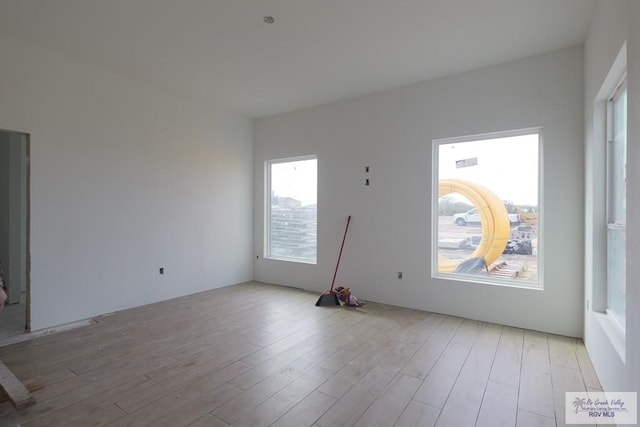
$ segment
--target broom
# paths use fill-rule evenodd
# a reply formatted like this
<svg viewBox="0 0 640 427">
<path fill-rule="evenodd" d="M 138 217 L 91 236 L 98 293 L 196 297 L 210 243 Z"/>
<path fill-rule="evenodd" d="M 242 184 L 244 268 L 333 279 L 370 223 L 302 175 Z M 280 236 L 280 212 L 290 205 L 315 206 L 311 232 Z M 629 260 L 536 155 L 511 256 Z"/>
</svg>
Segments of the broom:
<svg viewBox="0 0 640 427">
<path fill-rule="evenodd" d="M 326 292 L 321 295 L 316 303 L 316 306 L 326 306 L 341 305 L 337 294 L 334 290 L 335 281 L 346 237 L 351 217 L 349 214 L 346 226 L 340 250 L 331 286 L 330 290 Z"/>
</svg>

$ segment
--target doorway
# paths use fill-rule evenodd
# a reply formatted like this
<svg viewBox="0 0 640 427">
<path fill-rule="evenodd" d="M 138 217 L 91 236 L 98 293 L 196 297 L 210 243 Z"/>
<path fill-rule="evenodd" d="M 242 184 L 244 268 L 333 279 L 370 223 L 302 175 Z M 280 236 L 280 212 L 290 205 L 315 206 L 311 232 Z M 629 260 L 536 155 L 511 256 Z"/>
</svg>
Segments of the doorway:
<svg viewBox="0 0 640 427">
<path fill-rule="evenodd" d="M 4 283 L 8 290 L 8 299 L 4 309 L 0 314 L 0 342 L 12 337 L 29 331 L 30 312 L 30 275 L 29 240 L 29 135 L 19 132 L 0 130 L 0 262 Z"/>
</svg>

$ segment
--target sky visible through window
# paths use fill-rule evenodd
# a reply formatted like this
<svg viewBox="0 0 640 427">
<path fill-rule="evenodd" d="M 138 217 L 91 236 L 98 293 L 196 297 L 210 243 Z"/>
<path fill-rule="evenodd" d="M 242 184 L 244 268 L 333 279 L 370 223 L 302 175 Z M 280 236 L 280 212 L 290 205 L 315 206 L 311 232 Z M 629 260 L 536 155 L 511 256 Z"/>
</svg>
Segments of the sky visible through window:
<svg viewBox="0 0 640 427">
<path fill-rule="evenodd" d="M 283 163 L 273 163 L 271 174 L 271 189 L 275 196 L 282 197 L 289 197 L 297 200 L 301 202 L 302 206 L 312 205 L 317 203 L 317 159 L 307 159 L 298 161 L 291 161 Z"/>
<path fill-rule="evenodd" d="M 448 144 L 442 144 L 439 148 L 439 179 L 446 179 L 455 178 L 474 182 L 492 190 L 503 200 L 519 205 L 538 205 L 538 133 L 533 134 Z M 458 167 L 456 162 L 468 159 L 477 159 L 477 166 Z"/>
</svg>

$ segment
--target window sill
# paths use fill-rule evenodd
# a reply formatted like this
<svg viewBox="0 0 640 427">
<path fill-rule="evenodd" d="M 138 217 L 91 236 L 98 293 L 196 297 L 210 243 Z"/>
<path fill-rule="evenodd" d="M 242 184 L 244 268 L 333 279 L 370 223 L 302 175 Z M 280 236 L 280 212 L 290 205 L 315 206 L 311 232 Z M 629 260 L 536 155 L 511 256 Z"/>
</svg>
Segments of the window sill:
<svg viewBox="0 0 640 427">
<path fill-rule="evenodd" d="M 538 291 L 543 291 L 544 289 L 541 283 L 530 281 L 514 279 L 502 279 L 495 277 L 490 277 L 479 275 L 468 275 L 456 273 L 443 273 L 439 272 L 431 276 L 435 279 L 451 280 L 453 281 L 471 283 L 475 284 L 497 286 L 515 288 Z"/>
<path fill-rule="evenodd" d="M 625 362 L 625 335 L 618 325 L 606 313 L 593 312 L 594 316 L 598 321 L 609 339 L 612 345 L 618 354 L 624 364 Z"/>
<path fill-rule="evenodd" d="M 295 263 L 313 265 L 317 265 L 317 261 L 305 259 L 295 258 L 279 257 L 269 256 L 265 256 L 264 259 L 267 260 L 278 261 L 291 262 Z"/>
</svg>

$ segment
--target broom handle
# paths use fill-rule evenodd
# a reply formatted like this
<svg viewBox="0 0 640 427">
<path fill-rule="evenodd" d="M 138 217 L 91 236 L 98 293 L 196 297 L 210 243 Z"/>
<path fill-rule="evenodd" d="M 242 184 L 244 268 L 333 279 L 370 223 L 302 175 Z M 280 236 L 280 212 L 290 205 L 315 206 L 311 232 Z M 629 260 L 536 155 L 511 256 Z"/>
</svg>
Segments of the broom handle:
<svg viewBox="0 0 640 427">
<path fill-rule="evenodd" d="M 337 274 L 338 268 L 340 261 L 346 237 L 351 217 L 349 214 L 348 218 L 343 238 L 335 270 L 330 290 L 330 293 L 332 293 L 334 288 L 335 281 Z"/>
</svg>

